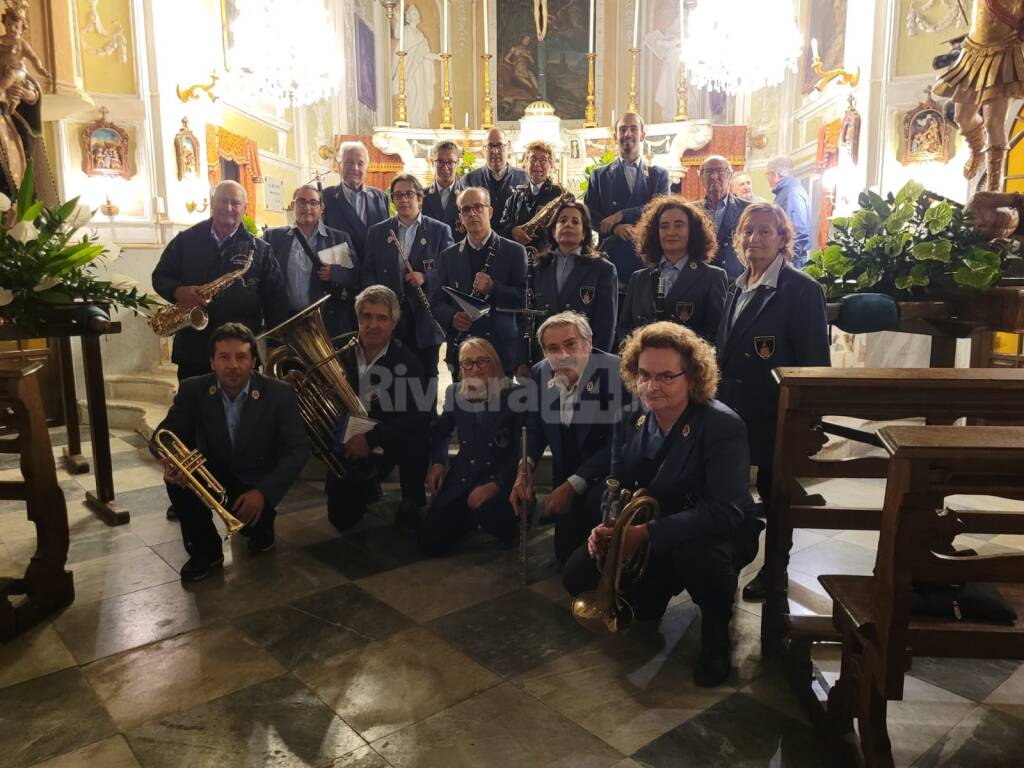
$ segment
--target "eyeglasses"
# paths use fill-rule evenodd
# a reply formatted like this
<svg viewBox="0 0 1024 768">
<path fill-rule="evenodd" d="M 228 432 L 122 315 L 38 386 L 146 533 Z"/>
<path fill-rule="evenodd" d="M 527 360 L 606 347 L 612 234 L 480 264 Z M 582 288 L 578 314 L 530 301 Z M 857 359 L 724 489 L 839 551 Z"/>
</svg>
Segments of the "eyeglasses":
<svg viewBox="0 0 1024 768">
<path fill-rule="evenodd" d="M 543 349 L 545 355 L 554 357 L 561 354 L 574 355 L 580 348 L 580 343 L 576 340 L 570 340 L 561 345 L 555 344 L 546 345 Z"/>
<path fill-rule="evenodd" d="M 456 167 L 457 161 L 453 159 L 451 160 L 443 160 L 437 159 L 439 160 L 435 160 L 435 165 L 437 166 L 452 167 Z"/>
<path fill-rule="evenodd" d="M 488 207 L 482 204 L 472 204 L 474 205 L 469 205 L 459 208 L 459 212 L 461 215 L 480 214 Z"/>
<path fill-rule="evenodd" d="M 645 371 L 638 371 L 636 375 L 636 379 L 639 384 L 649 385 L 652 381 L 656 383 L 660 386 L 667 386 L 680 377 L 686 375 L 685 370 L 674 374 L 663 372 L 653 375 Z"/>
<path fill-rule="evenodd" d="M 491 362 L 490 358 L 480 357 L 482 358 L 471 359 L 469 358 L 461 360 L 459 364 L 462 369 L 469 370 L 476 368 L 477 369 L 484 369 L 488 367 Z"/>
<path fill-rule="evenodd" d="M 395 201 L 411 199 L 418 196 L 415 191 L 400 191 L 392 193 L 392 197 Z"/>
<path fill-rule="evenodd" d="M 503 149 L 506 145 L 506 143 L 487 143 L 486 146 L 488 149 L 495 150 Z"/>
<path fill-rule="evenodd" d="M 706 176 L 716 176 L 721 177 L 729 175 L 732 172 L 728 169 L 724 168 L 707 168 L 700 171 L 701 175 Z"/>
<path fill-rule="evenodd" d="M 294 205 L 297 207 L 304 207 L 315 208 L 321 206 L 321 201 L 312 199 L 294 198 Z"/>
</svg>

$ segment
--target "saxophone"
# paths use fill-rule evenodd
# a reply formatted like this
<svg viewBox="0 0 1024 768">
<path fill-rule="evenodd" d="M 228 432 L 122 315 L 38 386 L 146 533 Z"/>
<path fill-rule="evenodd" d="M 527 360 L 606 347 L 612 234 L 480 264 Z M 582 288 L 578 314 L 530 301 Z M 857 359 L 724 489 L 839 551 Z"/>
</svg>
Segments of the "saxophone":
<svg viewBox="0 0 1024 768">
<path fill-rule="evenodd" d="M 559 196 L 553 199 L 546 204 L 527 222 L 521 226 L 531 241 L 535 239 L 540 231 L 547 228 L 550 224 L 550 219 L 556 210 L 565 203 L 570 202 L 575 202 L 575 196 L 570 192 L 562 192 Z M 555 189 L 561 189 L 556 184 Z"/>
<path fill-rule="evenodd" d="M 203 331 L 209 323 L 209 313 L 202 307 L 185 307 L 180 304 L 168 304 L 158 308 L 149 315 L 148 322 L 153 331 L 162 337 L 170 336 L 188 327 L 196 331 Z M 251 250 L 244 264 L 237 270 L 229 272 L 198 288 L 198 292 L 207 304 L 240 278 L 247 272 L 253 262 L 253 253 Z"/>
</svg>

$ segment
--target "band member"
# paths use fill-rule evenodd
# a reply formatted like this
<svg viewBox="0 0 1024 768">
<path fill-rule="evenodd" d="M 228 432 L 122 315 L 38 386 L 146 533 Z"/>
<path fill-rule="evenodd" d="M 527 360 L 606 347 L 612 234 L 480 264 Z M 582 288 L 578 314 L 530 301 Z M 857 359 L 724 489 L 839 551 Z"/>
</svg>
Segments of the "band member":
<svg viewBox="0 0 1024 768">
<path fill-rule="evenodd" d="M 491 204 L 490 227 L 496 229 L 508 199 L 516 187 L 528 184 L 528 174 L 521 169 L 512 167 L 508 161 L 510 143 L 501 129 L 493 128 L 488 133 L 486 139 L 486 166 L 467 173 L 460 182 L 463 188 L 482 188 L 487 190 Z"/>
<path fill-rule="evenodd" d="M 294 392 L 288 385 L 255 373 L 256 340 L 252 332 L 240 323 L 226 323 L 211 334 L 209 344 L 210 364 L 213 372 L 182 381 L 168 414 L 157 429 L 169 429 L 191 449 L 196 449 L 206 458 L 206 467 L 228 493 L 228 510 L 246 525 L 240 533 L 248 538 L 251 553 L 268 552 L 274 545 L 274 510 L 303 467 L 309 455 L 309 445 Z M 183 544 L 190 557 L 179 573 L 183 581 L 198 581 L 223 564 L 222 542 L 212 521 L 212 513 L 187 487 L 185 477 L 165 459 L 165 478 L 168 494 L 180 522 Z"/>
<path fill-rule="evenodd" d="M 532 470 L 546 447 L 550 447 L 553 460 L 553 491 L 546 499 L 545 514 L 555 519 L 555 553 L 559 563 L 564 565 L 570 555 L 584 542 L 599 518 L 596 504 L 587 504 L 588 492 L 600 494 L 602 482 L 609 470 L 612 429 L 626 396 L 622 386 L 618 357 L 593 348 L 591 327 L 584 316 L 573 312 L 564 312 L 547 318 L 538 331 L 538 337 L 545 359 L 533 366 L 532 380 L 539 399 L 539 408 L 527 412 L 528 454 Z M 513 508 L 520 509 L 525 501 L 534 499 L 532 471 L 525 478 L 519 471 L 510 498 Z"/>
<path fill-rule="evenodd" d="M 474 321 L 446 292 L 438 292 L 432 313 L 448 333 L 449 365 L 455 368 L 455 355 L 460 335 L 470 334 L 484 338 L 491 342 L 501 357 L 504 371 L 511 376 L 516 357 L 517 337 L 517 322 L 514 314 L 494 312 L 496 308 L 517 309 L 523 308 L 526 274 L 526 253 L 523 246 L 499 236 L 491 228 L 491 201 L 486 189 L 471 186 L 460 192 L 458 200 L 461 222 L 467 234 L 465 240 L 441 253 L 441 284 L 486 300 L 492 310 Z"/>
<path fill-rule="evenodd" d="M 433 382 L 436 388 L 439 348 L 444 338 L 429 309 L 419 297 L 419 289 L 432 301 L 440 288 L 440 254 L 454 244 L 451 232 L 446 224 L 421 214 L 421 204 L 424 192 L 419 180 L 411 174 L 401 173 L 392 178 L 390 194 L 396 209 L 395 216 L 370 228 L 367 238 L 367 255 L 362 264 L 362 285 L 386 285 L 399 296 L 402 311 L 397 333 L 403 344 L 417 356 L 426 381 Z M 407 270 L 392 236 L 399 242 L 412 268 L 411 272 Z"/>
<path fill-rule="evenodd" d="M 352 331 L 354 327 L 353 301 L 359 279 L 358 262 L 351 239 L 347 233 L 325 226 L 321 221 L 321 195 L 314 185 L 302 185 L 294 191 L 292 200 L 295 220 L 295 225 L 268 229 L 263 237 L 270 245 L 282 273 L 287 294 L 289 315 L 295 315 L 326 294 L 333 297 L 320 308 L 328 333 L 333 336 Z M 320 253 L 343 245 L 354 267 L 349 268 L 338 264 L 325 263 Z"/>
<path fill-rule="evenodd" d="M 426 189 L 422 203 L 422 210 L 425 215 L 448 225 L 454 238 L 461 239 L 462 233 L 458 231 L 457 193 L 461 187 L 457 181 L 456 174 L 461 156 L 458 146 L 454 142 L 446 140 L 438 143 L 434 149 L 434 161 L 435 175 L 433 183 Z"/>
<path fill-rule="evenodd" d="M 484 339 L 470 336 L 459 347 L 460 379 L 447 390 L 443 414 L 435 420 L 431 428 L 431 464 L 427 476 L 427 488 L 434 499 L 419 529 L 420 546 L 428 555 L 441 555 L 456 547 L 461 538 L 479 526 L 496 538 L 500 548 L 512 547 L 516 537 L 516 518 L 508 499 L 516 470 L 523 413 L 509 402 L 518 390 L 503 373 L 501 361 L 494 347 Z M 449 462 L 448 449 L 453 433 L 457 433 L 458 454 Z"/>
<path fill-rule="evenodd" d="M 700 178 L 705 194 L 702 205 L 715 227 L 718 249 L 713 265 L 724 268 L 731 282 L 743 271 L 743 265 L 737 256 L 733 242 L 733 237 L 740 216 L 749 203 L 733 195 L 730 191 L 733 169 L 728 160 L 720 155 L 713 155 L 706 158 L 700 167 Z"/>
<path fill-rule="evenodd" d="M 727 288 L 728 278 L 724 270 L 709 263 L 715 256 L 717 245 L 713 225 L 701 207 L 674 196 L 663 196 L 654 199 L 646 209 L 636 229 L 637 247 L 648 267 L 633 274 L 629 281 L 624 305 L 619 319 L 617 336 L 621 343 L 635 328 L 661 319 L 685 324 L 706 340 L 713 343 L 721 317 Z"/>
<path fill-rule="evenodd" d="M 428 460 L 427 428 L 434 403 L 423 391 L 421 370 L 416 356 L 393 335 L 401 314 L 398 297 L 391 289 L 381 285 L 373 285 L 364 289 L 354 300 L 359 331 L 339 339 L 339 358 L 349 383 L 363 402 L 369 417 L 378 422 L 370 431 L 352 437 L 337 449 L 350 468 L 343 480 L 329 473 L 326 483 L 328 517 L 331 523 L 341 531 L 351 528 L 364 516 L 367 506 L 379 496 L 379 483 L 397 465 L 399 469 L 402 498 L 396 517 L 397 523 L 415 526 L 425 502 L 424 483 Z"/>
<path fill-rule="evenodd" d="M 634 331 L 622 348 L 622 378 L 640 400 L 626 410 L 614 429 L 611 472 L 625 490 L 643 489 L 659 503 L 659 515 L 648 523 L 629 526 L 620 557 L 629 560 L 640 547 L 650 545 L 650 560 L 642 577 L 623 594 L 641 621 L 661 618 L 671 597 L 686 589 L 701 610 L 701 651 L 692 677 L 699 686 L 713 687 L 724 683 L 732 669 L 729 629 L 739 570 L 755 557 L 760 524 L 753 516 L 753 504 L 749 491 L 749 461 L 745 424 L 731 409 L 714 399 L 718 372 L 713 348 L 690 330 L 675 323 L 658 322 Z M 564 572 L 563 583 L 573 596 L 595 588 L 599 579 L 597 561 L 613 530 L 603 523 L 592 530 L 585 545 L 574 552 Z M 603 568 L 618 567 L 605 562 Z"/>
<path fill-rule="evenodd" d="M 562 189 L 553 183 L 549 177 L 554 163 L 554 149 L 549 143 L 541 141 L 533 141 L 526 147 L 526 162 L 529 178 L 527 184 L 515 188 L 508 198 L 496 229 L 501 236 L 512 239 L 525 246 L 531 246 L 539 249 L 548 247 L 542 229 L 535 238 L 529 237 L 522 226 L 527 223 L 548 203 L 562 194 Z"/>
<path fill-rule="evenodd" d="M 783 210 L 771 203 L 756 203 L 748 206 L 740 218 L 735 237 L 736 249 L 746 268 L 729 291 L 716 343 L 721 372 L 720 399 L 740 414 L 747 426 L 751 462 L 758 467 L 757 486 L 770 526 L 773 522 L 770 508 L 772 469 L 779 395 L 778 387 L 772 377 L 772 369 L 784 366 L 830 366 L 829 339 L 824 296 L 820 286 L 814 279 L 792 266 L 794 231 Z M 749 600 L 763 600 L 766 592 L 763 571 L 743 589 L 743 598 Z"/>
<path fill-rule="evenodd" d="M 655 166 L 648 166 L 642 158 L 642 146 L 646 136 L 644 121 L 636 112 L 625 112 L 617 122 L 615 138 L 618 151 L 618 160 L 592 171 L 584 201 L 600 234 L 599 249 L 606 253 L 616 268 L 620 294 L 624 292 L 632 272 L 642 267 L 636 252 L 632 230 L 646 204 L 655 196 L 669 192 L 669 178 L 666 170 Z"/>
<path fill-rule="evenodd" d="M 371 226 L 388 218 L 388 198 L 383 191 L 364 184 L 369 167 L 369 155 L 365 145 L 356 141 L 342 143 L 339 148 L 341 183 L 324 191 L 323 197 L 325 222 L 328 226 L 344 231 L 350 235 L 360 262 L 364 259 L 367 232 Z"/>
<path fill-rule="evenodd" d="M 235 181 L 224 181 L 217 185 L 211 199 L 211 219 L 197 224 L 175 236 L 167 246 L 152 274 L 153 289 L 165 300 L 187 307 L 205 306 L 206 302 L 198 291 L 202 286 L 227 273 L 238 270 L 252 253 L 252 264 L 242 278 L 226 289 L 207 306 L 210 321 L 202 332 L 188 328 L 175 333 L 171 361 L 178 365 L 178 381 L 210 372 L 209 340 L 214 329 L 227 322 L 240 322 L 257 332 L 264 327 L 273 327 L 286 319 L 288 302 L 279 266 L 267 243 L 255 237 L 242 226 L 242 217 L 246 209 L 247 195 L 243 187 Z"/>
</svg>

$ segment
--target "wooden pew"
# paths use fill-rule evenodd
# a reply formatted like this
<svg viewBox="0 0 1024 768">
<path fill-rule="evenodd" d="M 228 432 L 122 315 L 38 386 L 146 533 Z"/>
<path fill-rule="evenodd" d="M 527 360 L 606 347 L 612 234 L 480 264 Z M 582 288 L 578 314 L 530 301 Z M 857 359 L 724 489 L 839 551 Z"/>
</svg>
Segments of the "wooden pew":
<svg viewBox="0 0 1024 768">
<path fill-rule="evenodd" d="M 945 496 L 976 492 L 1024 500 L 1024 427 L 916 427 L 890 426 L 878 432 L 890 456 L 880 538 L 873 576 L 822 575 L 818 578 L 833 600 L 833 622 L 843 641 L 841 674 L 828 696 L 828 724 L 835 751 L 847 765 L 893 766 L 893 757 L 886 724 L 887 701 L 902 699 L 904 678 L 914 656 L 997 659 L 1024 659 L 1024 554 L 951 557 L 952 538 L 961 533 L 981 531 L 969 515 L 943 510 Z M 966 582 L 995 582 L 1004 600 L 1017 614 L 1016 623 L 1004 625 L 911 614 L 911 583 L 960 584 Z M 1003 513 L 1003 531 L 1018 531 L 1021 515 Z M 853 717 L 858 719 L 859 738 L 854 736 Z M 990 518 L 987 532 L 995 532 Z"/>
</svg>

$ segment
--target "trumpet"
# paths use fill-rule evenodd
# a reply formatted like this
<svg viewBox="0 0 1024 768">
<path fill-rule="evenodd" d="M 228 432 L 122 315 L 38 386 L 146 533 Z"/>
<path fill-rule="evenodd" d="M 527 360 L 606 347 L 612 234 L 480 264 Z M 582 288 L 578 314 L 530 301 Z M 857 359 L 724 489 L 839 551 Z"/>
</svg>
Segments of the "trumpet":
<svg viewBox="0 0 1024 768">
<path fill-rule="evenodd" d="M 209 316 L 204 307 L 185 307 L 180 304 L 167 304 L 156 309 L 148 318 L 148 323 L 154 332 L 163 337 L 170 336 L 186 328 L 201 332 L 208 326 Z M 207 304 L 244 275 L 251 266 L 254 252 L 250 251 L 243 266 L 237 270 L 227 273 L 204 285 L 197 287 L 197 291 Z"/>
<path fill-rule="evenodd" d="M 160 456 L 170 461 L 185 478 L 189 488 L 204 505 L 224 521 L 227 531 L 226 539 L 234 535 L 244 527 L 244 523 L 232 515 L 226 506 L 228 499 L 225 489 L 205 466 L 206 459 L 199 451 L 189 449 L 176 434 L 166 429 L 158 429 L 153 436 L 153 443 Z"/>
</svg>

